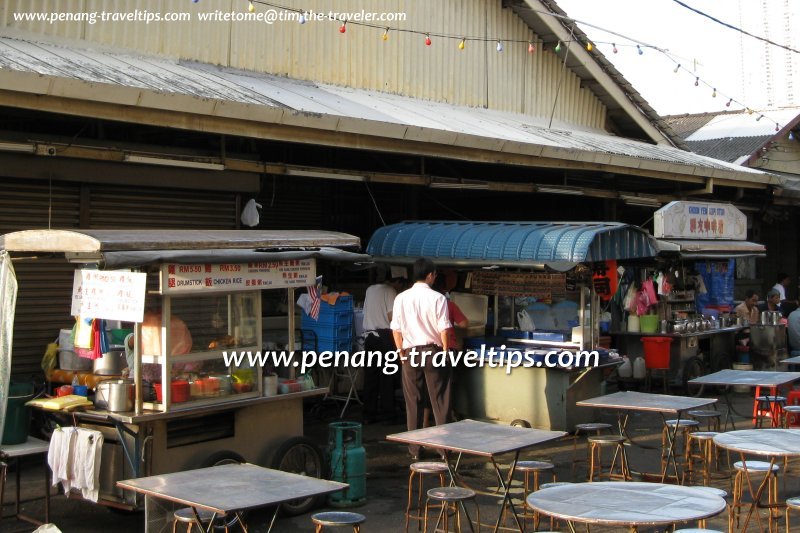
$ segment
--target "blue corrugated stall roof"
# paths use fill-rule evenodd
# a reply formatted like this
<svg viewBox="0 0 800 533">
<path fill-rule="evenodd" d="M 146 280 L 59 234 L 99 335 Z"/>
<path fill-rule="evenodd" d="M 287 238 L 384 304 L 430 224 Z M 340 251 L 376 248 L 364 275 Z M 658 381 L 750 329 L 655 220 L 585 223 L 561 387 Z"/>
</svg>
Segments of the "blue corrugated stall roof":
<svg viewBox="0 0 800 533">
<path fill-rule="evenodd" d="M 431 258 L 438 264 L 532 266 L 578 263 L 614 259 L 630 259 L 656 256 L 657 250 L 655 240 L 643 229 L 622 223 L 602 222 L 472 222 L 450 221 L 408 221 L 379 228 L 369 241 L 367 252 L 377 260 L 409 262 L 421 257 Z"/>
</svg>

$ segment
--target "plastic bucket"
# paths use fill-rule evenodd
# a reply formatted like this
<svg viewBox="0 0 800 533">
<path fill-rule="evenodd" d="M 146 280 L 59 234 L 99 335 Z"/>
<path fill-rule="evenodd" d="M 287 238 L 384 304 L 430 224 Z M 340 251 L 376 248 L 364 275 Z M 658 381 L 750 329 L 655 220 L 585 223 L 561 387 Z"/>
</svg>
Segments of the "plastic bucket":
<svg viewBox="0 0 800 533">
<path fill-rule="evenodd" d="M 643 344 L 646 368 L 649 369 L 669 369 L 670 365 L 670 347 L 673 339 L 666 337 L 642 337 L 641 339 Z"/>
<path fill-rule="evenodd" d="M 734 370 L 738 370 L 753 371 L 753 365 L 749 363 L 733 363 L 732 367 Z M 748 385 L 733 385 L 732 388 L 734 392 L 741 393 L 749 393 L 752 388 Z"/>
<path fill-rule="evenodd" d="M 659 324 L 659 320 L 658 315 L 643 315 L 639 317 L 640 325 L 640 332 L 653 333 L 658 332 Z"/>
<path fill-rule="evenodd" d="M 24 404 L 34 398 L 34 393 L 33 385 L 28 383 L 11 383 L 9 389 L 9 394 L 6 406 L 6 414 L 3 433 L 2 444 L 6 445 L 21 444 L 27 442 L 30 423 L 30 409 Z"/>
</svg>

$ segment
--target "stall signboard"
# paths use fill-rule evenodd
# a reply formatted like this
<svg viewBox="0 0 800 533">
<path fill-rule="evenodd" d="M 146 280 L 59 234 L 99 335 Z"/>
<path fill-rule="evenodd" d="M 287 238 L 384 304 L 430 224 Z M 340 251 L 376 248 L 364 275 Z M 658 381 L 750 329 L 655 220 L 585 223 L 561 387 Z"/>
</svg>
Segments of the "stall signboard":
<svg viewBox="0 0 800 533">
<path fill-rule="evenodd" d="M 142 322 L 143 318 L 146 286 L 146 273 L 121 271 L 86 270 L 75 270 L 73 285 L 71 315 L 76 316 L 131 322 Z"/>
<path fill-rule="evenodd" d="M 609 260 L 592 263 L 592 281 L 594 290 L 601 300 L 607 302 L 613 297 L 617 290 L 618 286 L 618 279 L 617 264 L 616 260 Z"/>
<path fill-rule="evenodd" d="M 471 274 L 470 286 L 472 293 L 484 295 L 496 295 L 522 297 L 533 297 L 542 302 L 550 302 L 554 296 L 563 296 L 566 291 L 566 275 L 562 273 L 535 273 L 478 271 Z"/>
<path fill-rule="evenodd" d="M 659 209 L 654 215 L 654 237 L 661 238 L 694 239 L 698 240 L 705 239 L 745 240 L 747 231 L 747 218 L 739 209 L 730 204 L 703 202 L 696 202 L 674 201 Z"/>
<path fill-rule="evenodd" d="M 315 261 L 311 259 L 301 259 L 297 260 L 289 260 L 225 264 L 176 264 L 170 263 L 161 265 L 161 294 L 228 292 L 308 286 L 315 284 L 316 272 Z"/>
</svg>

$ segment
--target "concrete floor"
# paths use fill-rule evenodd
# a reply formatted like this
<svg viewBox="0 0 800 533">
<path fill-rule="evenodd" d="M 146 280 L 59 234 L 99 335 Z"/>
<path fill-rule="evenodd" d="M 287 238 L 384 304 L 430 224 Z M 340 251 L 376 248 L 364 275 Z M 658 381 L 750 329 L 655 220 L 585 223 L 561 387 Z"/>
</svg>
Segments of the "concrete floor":
<svg viewBox="0 0 800 533">
<path fill-rule="evenodd" d="M 403 531 L 409 458 L 404 446 L 385 441 L 385 435 L 405 430 L 404 426 L 393 422 L 367 425 L 363 427 L 363 440 L 368 460 L 367 489 L 368 497 L 365 504 L 352 510 L 365 515 L 367 519 L 362 531 Z M 51 520 L 62 532 L 142 532 L 144 528 L 144 513 L 119 513 L 104 507 L 54 494 L 51 500 Z M 636 413 L 631 416 L 629 431 L 636 443 L 657 449 L 647 449 L 637 446 L 629 446 L 629 460 L 634 471 L 655 472 L 659 470 L 661 418 L 656 414 Z M 523 459 L 541 459 L 555 462 L 558 481 L 584 481 L 586 473 L 585 465 L 579 465 L 573 478 L 571 473 L 572 441 L 560 441 L 547 445 L 538 446 L 523 453 Z M 23 469 L 22 497 L 24 513 L 38 517 L 43 516 L 43 466 L 29 462 Z M 483 459 L 467 457 L 463 462 L 461 473 L 478 487 L 496 487 L 497 482 L 491 467 Z M 273 531 L 283 533 L 313 530 L 309 514 L 291 518 L 280 518 Z M 482 522 L 494 524 L 499 507 L 497 498 L 481 496 L 479 500 Z M 327 421 L 306 419 L 306 435 L 322 444 L 327 443 Z M 260 533 L 266 531 L 272 512 L 265 510 L 252 513 L 247 518 L 250 533 Z M 800 481 L 797 475 L 789 474 L 784 485 L 783 474 L 779 483 L 781 499 L 800 494 Z M 33 531 L 36 527 L 5 517 L 0 528 L 1 533 L 19 533 Z M 13 511 L 10 501 L 14 492 L 14 474 L 10 472 L 7 480 L 5 516 Z M 734 404 L 739 413 L 753 407 L 749 395 L 734 395 Z M 721 516 L 710 520 L 707 527 L 723 531 L 727 528 L 725 518 Z M 616 424 L 616 414 L 609 412 L 598 412 L 598 420 Z M 714 479 L 711 484 L 730 492 L 729 478 Z M 521 508 L 522 487 L 516 480 L 511 489 L 517 499 L 517 505 Z M 750 421 L 736 416 L 737 429 L 750 428 Z M 591 531 L 601 533 L 621 529 L 594 527 Z M 358 407 L 351 409 L 349 418 L 358 420 Z M 800 512 L 791 531 L 800 531 Z M 549 521 L 545 520 L 539 529 L 549 529 Z M 567 531 L 565 524 L 555 526 L 558 531 Z M 585 457 L 585 448 L 579 448 L 579 457 Z M 758 531 L 757 525 L 752 524 L 749 530 Z M 697 527 L 692 523 L 684 527 Z M 780 528 L 785 528 L 781 519 Z"/>
</svg>

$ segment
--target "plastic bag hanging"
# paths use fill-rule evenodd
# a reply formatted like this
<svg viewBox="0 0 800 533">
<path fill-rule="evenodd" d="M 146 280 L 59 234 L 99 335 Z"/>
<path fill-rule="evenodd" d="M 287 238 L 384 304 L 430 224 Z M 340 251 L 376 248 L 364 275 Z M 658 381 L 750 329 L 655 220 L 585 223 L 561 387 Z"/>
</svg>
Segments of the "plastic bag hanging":
<svg viewBox="0 0 800 533">
<path fill-rule="evenodd" d="M 242 223 L 243 224 L 249 227 L 253 227 L 258 226 L 260 219 L 260 215 L 258 209 L 262 207 L 262 205 L 257 203 L 254 199 L 250 199 L 246 204 L 243 210 L 240 218 Z"/>
</svg>

